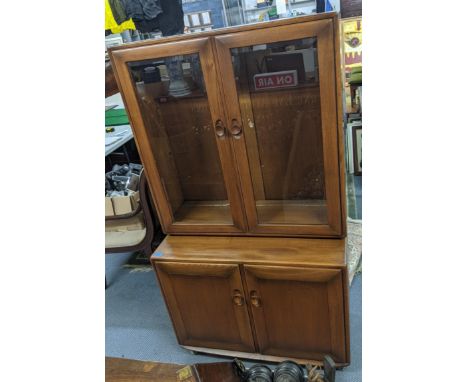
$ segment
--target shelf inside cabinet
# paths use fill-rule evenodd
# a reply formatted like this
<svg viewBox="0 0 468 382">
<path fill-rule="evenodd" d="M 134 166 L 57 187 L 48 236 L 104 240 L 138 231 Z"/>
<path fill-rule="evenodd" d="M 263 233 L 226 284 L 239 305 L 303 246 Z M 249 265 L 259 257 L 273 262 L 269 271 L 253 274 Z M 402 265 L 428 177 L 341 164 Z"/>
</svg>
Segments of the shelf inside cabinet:
<svg viewBox="0 0 468 382">
<path fill-rule="evenodd" d="M 337 99 L 338 90 L 337 76 L 336 15 L 330 13 L 275 21 L 211 32 L 202 36 L 185 35 L 111 50 L 127 103 L 137 145 L 148 173 L 149 182 L 163 230 L 173 235 L 220 235 L 237 236 L 342 238 L 345 234 L 345 219 L 344 186 L 341 155 L 343 143 L 340 128 L 341 106 Z M 298 0 L 290 6 L 298 6 L 306 0 Z"/>
<path fill-rule="evenodd" d="M 271 200 L 267 201 L 257 201 L 256 204 L 259 224 L 296 224 L 300 225 L 321 224 L 327 224 L 327 206 L 325 201 L 305 200 Z"/>
<path fill-rule="evenodd" d="M 315 92 L 318 97 L 319 95 L 320 88 L 318 83 L 312 79 L 311 79 L 304 83 L 299 83 L 298 85 L 291 87 L 280 88 L 266 89 L 249 89 L 249 94 L 250 96 L 263 93 L 285 93 L 285 97 L 296 97 L 294 96 L 300 97 L 301 93 L 296 95 L 294 91 L 297 90 L 309 89 Z"/>
<path fill-rule="evenodd" d="M 230 207 L 228 201 L 185 201 L 178 209 L 175 214 L 175 224 L 232 224 L 232 217 Z"/>
</svg>

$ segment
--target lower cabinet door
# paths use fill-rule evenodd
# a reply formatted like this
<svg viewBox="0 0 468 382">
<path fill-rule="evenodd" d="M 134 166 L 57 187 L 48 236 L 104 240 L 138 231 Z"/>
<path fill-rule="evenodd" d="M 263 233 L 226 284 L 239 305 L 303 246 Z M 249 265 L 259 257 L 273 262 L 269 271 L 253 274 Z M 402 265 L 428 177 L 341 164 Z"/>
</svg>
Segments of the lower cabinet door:
<svg viewBox="0 0 468 382">
<path fill-rule="evenodd" d="M 252 352 L 255 348 L 239 269 L 238 265 L 186 263 L 157 262 L 155 266 L 180 345 L 192 346 Z"/>
<path fill-rule="evenodd" d="M 332 356 L 335 362 L 348 363 L 346 347 L 345 330 L 345 317 L 342 274 L 340 269 L 318 269 L 286 267 L 268 266 L 256 266 L 244 265 L 248 297 L 254 323 L 260 354 L 309 359 L 322 360 L 325 353 Z"/>
</svg>

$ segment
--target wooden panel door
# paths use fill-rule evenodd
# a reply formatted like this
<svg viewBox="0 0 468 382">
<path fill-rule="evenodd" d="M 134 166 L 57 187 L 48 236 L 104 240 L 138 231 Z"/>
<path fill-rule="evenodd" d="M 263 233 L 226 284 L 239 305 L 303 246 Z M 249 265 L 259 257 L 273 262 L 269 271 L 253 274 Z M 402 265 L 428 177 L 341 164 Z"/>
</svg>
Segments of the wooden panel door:
<svg viewBox="0 0 468 382">
<path fill-rule="evenodd" d="M 322 360 L 324 354 L 330 354 L 337 363 L 349 363 L 345 332 L 345 307 L 343 289 L 342 271 L 338 269 L 321 269 L 266 266 L 254 266 L 244 265 L 246 279 L 248 299 L 254 323 L 260 354 L 309 359 Z"/>
<path fill-rule="evenodd" d="M 209 38 L 199 38 L 175 43 L 159 42 L 151 45 L 122 49 L 111 52 L 112 61 L 130 120 L 139 152 L 146 171 L 161 223 L 166 232 L 179 234 L 240 233 L 246 231 L 246 222 L 230 143 L 226 131 L 226 122 L 214 62 L 212 44 Z"/>
<path fill-rule="evenodd" d="M 155 267 L 180 345 L 251 352 L 255 350 L 242 284 L 239 268 L 237 265 L 225 265 L 215 264 L 156 262 Z"/>
<path fill-rule="evenodd" d="M 253 234 L 334 237 L 344 236 L 345 201 L 341 199 L 344 194 L 343 170 L 340 166 L 341 156 L 340 86 L 336 75 L 338 48 L 335 44 L 336 18 L 320 20 L 223 35 L 214 37 L 227 111 L 228 128 L 240 176 L 249 229 Z"/>
</svg>

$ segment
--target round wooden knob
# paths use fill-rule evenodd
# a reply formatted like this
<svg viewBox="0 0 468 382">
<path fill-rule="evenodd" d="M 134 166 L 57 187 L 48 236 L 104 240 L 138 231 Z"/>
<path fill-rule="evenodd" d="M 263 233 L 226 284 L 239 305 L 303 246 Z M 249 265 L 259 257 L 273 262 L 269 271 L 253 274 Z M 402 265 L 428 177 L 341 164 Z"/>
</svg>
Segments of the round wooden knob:
<svg viewBox="0 0 468 382">
<path fill-rule="evenodd" d="M 218 137 L 223 137 L 225 134 L 225 129 L 224 125 L 221 120 L 217 120 L 215 124 L 215 132 Z"/>
<path fill-rule="evenodd" d="M 250 294 L 250 300 L 253 307 L 259 308 L 261 305 L 261 300 L 259 296 L 258 296 L 256 291 L 252 291 Z"/>
<path fill-rule="evenodd" d="M 241 134 L 242 130 L 242 127 L 240 123 L 235 119 L 233 119 L 232 122 L 230 131 L 233 136 L 237 136 Z"/>
<path fill-rule="evenodd" d="M 242 294 L 239 290 L 235 290 L 233 295 L 232 299 L 235 305 L 240 306 L 242 306 L 244 303 L 244 298 Z"/>
</svg>

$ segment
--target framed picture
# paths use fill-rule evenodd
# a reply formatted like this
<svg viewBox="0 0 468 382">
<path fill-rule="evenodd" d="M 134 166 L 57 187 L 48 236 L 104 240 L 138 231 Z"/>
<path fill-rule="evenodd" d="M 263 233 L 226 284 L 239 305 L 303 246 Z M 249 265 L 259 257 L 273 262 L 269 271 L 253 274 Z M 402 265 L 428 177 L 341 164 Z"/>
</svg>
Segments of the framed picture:
<svg viewBox="0 0 468 382">
<path fill-rule="evenodd" d="M 362 123 L 361 119 L 357 119 L 347 123 L 346 130 L 346 145 L 345 149 L 346 155 L 346 162 L 347 172 L 350 174 L 355 174 L 360 172 L 361 168 L 355 166 L 359 162 L 356 151 L 358 144 L 357 146 L 356 138 L 358 131 L 361 131 L 362 127 Z"/>
<path fill-rule="evenodd" d="M 353 149 L 353 153 L 354 175 L 362 175 L 362 125 L 360 126 L 352 126 L 352 135 Z"/>
<path fill-rule="evenodd" d="M 352 70 L 362 67 L 362 20 L 359 16 L 354 18 L 342 19 L 340 21 L 342 52 L 342 63 L 343 69 L 342 71 L 346 104 L 346 113 L 351 113 L 356 112 L 353 102 L 354 90 L 353 92 L 349 83 Z"/>
</svg>

